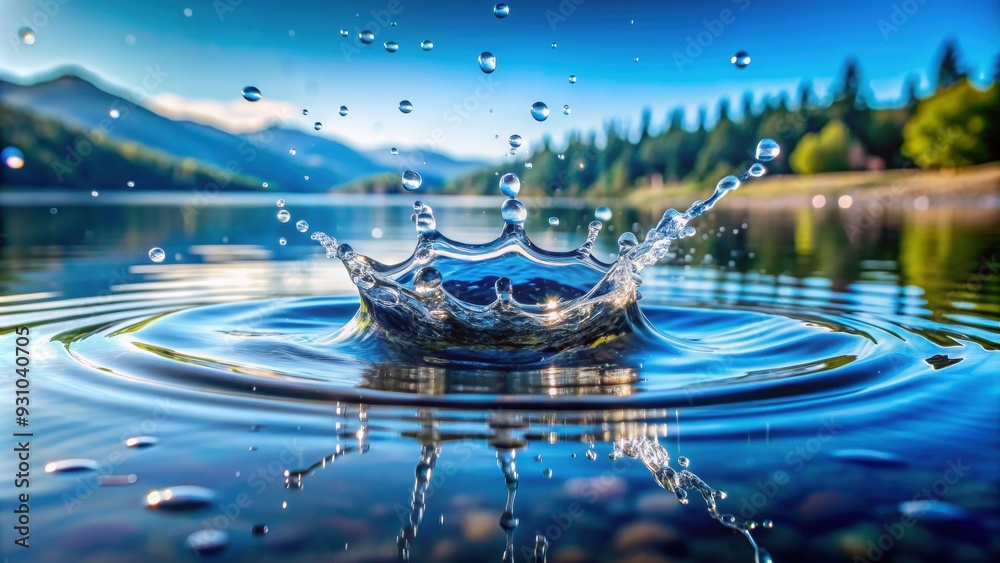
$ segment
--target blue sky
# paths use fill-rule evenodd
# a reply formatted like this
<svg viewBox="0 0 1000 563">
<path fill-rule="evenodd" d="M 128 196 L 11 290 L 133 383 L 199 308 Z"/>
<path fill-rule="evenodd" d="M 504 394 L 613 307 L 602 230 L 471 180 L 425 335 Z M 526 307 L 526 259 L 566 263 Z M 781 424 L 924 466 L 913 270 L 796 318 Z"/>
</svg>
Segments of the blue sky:
<svg viewBox="0 0 1000 563">
<path fill-rule="evenodd" d="M 838 76 L 848 55 L 857 57 L 877 100 L 885 105 L 899 98 L 904 76 L 917 72 L 926 90 L 943 39 L 957 38 L 964 61 L 978 81 L 989 81 L 1000 46 L 1000 2 L 962 0 L 801 2 L 786 0 L 711 0 L 696 2 L 509 1 L 510 16 L 499 20 L 492 13 L 493 2 L 390 0 L 363 2 L 229 0 L 136 2 L 128 0 L 5 0 L 0 6 L 5 43 L 0 50 L 0 74 L 24 80 L 62 65 L 79 65 L 112 84 L 129 89 L 141 84 L 151 68 L 163 78 L 146 93 L 162 112 L 247 127 L 278 116 L 285 126 L 308 128 L 320 120 L 323 134 L 362 148 L 423 145 L 455 156 L 502 160 L 509 134 L 521 134 L 528 149 L 546 133 L 559 142 L 568 131 L 598 129 L 610 118 L 637 125 L 642 108 L 651 108 L 658 126 L 672 107 L 684 106 L 692 123 L 700 106 L 714 114 L 721 97 L 730 98 L 733 108 L 746 90 L 758 99 L 785 91 L 792 94 L 803 79 L 811 79 L 821 96 Z M 496 54 L 499 68 L 491 75 L 482 74 L 475 59 L 484 50 Z M 536 101 L 543 101 L 553 110 L 547 121 L 535 122 L 528 109 Z M 254 105 L 239 98 L 241 88 L 256 85 L 265 98 Z M 15 40 L 19 27 L 32 26 L 38 41 L 29 47 Z M 751 53 L 751 66 L 738 70 L 728 60 L 739 49 Z M 367 27 L 377 35 L 373 45 L 361 45 L 356 35 Z M 404 115 L 396 108 L 403 98 L 413 102 L 414 112 Z M 435 44 L 433 51 L 423 52 L 418 45 L 427 38 Z M 381 44 L 396 41 L 400 50 L 389 54 Z M 336 114 L 342 104 L 351 110 L 346 118 Z M 573 108 L 570 116 L 563 115 L 563 105 Z"/>
</svg>

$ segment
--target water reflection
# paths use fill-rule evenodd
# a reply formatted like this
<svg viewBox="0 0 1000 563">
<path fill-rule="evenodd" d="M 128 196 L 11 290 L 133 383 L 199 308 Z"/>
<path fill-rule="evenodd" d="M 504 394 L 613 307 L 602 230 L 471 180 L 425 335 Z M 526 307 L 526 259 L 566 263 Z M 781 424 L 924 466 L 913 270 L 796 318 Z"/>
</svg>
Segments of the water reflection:
<svg viewBox="0 0 1000 563">
<path fill-rule="evenodd" d="M 588 395 L 629 396 L 638 392 L 639 372 L 637 368 L 627 367 L 567 367 L 553 366 L 532 370 L 515 370 L 499 372 L 495 370 L 459 370 L 452 368 L 390 364 L 377 364 L 363 370 L 360 387 L 373 390 L 425 395 L 477 394 L 484 395 L 540 395 L 557 396 Z"/>
</svg>

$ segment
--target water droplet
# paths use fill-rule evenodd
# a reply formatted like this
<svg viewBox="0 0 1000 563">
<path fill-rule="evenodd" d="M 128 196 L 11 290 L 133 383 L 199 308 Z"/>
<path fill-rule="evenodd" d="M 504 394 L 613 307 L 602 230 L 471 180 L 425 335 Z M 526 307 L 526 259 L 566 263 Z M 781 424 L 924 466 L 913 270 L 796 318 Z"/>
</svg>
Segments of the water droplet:
<svg viewBox="0 0 1000 563">
<path fill-rule="evenodd" d="M 410 113 L 413 109 L 412 103 L 407 100 L 402 100 L 399 104 L 399 109 L 402 113 L 406 114 Z"/>
<path fill-rule="evenodd" d="M 341 29 L 340 31 L 340 35 L 343 37 L 347 37 L 349 35 L 349 31 L 346 29 Z"/>
<path fill-rule="evenodd" d="M 269 185 L 268 182 L 263 182 L 262 185 L 263 188 L 268 188 Z"/>
<path fill-rule="evenodd" d="M 556 217 L 552 216 L 548 220 L 549 225 L 555 227 L 559 225 L 560 224 L 560 220 Z"/>
<path fill-rule="evenodd" d="M 308 115 L 308 109 L 303 109 L 302 111 L 302 115 Z"/>
<path fill-rule="evenodd" d="M 765 174 L 766 170 L 764 166 L 759 163 L 754 163 L 749 170 L 750 175 L 754 177 L 759 177 Z"/>
<path fill-rule="evenodd" d="M 259 89 L 253 86 L 247 86 L 242 90 L 242 94 L 244 98 L 248 101 L 253 102 L 259 101 L 262 97 L 261 93 Z"/>
<path fill-rule="evenodd" d="M 690 464 L 690 462 L 688 458 L 684 456 L 679 456 L 677 459 L 678 465 L 683 468 L 687 468 Z"/>
<path fill-rule="evenodd" d="M 186 545 L 198 555 L 208 555 L 218 553 L 225 549 L 228 543 L 228 533 L 214 529 L 202 529 L 189 535 L 186 540 Z"/>
<path fill-rule="evenodd" d="M 569 105 L 564 105 L 563 107 L 563 111 L 564 115 L 570 115 L 572 111 L 572 110 Z"/>
<path fill-rule="evenodd" d="M 564 154 L 558 154 L 557 157 L 557 159 L 561 161 L 566 159 Z"/>
<path fill-rule="evenodd" d="M 309 228 L 309 224 L 304 220 L 300 220 L 295 225 L 296 229 L 300 232 L 306 232 Z"/>
<path fill-rule="evenodd" d="M 535 462 L 542 462 L 543 459 L 541 455 L 539 454 L 533 458 Z"/>
<path fill-rule="evenodd" d="M 58 209 L 54 207 L 53 207 L 51 208 L 50 209 L 50 214 L 54 215 L 58 213 Z"/>
<path fill-rule="evenodd" d="M 97 197 L 99 196 L 99 192 L 95 190 L 91 192 L 91 196 L 96 198 Z"/>
<path fill-rule="evenodd" d="M 414 290 L 417 294 L 425 296 L 435 292 L 441 287 L 442 279 L 440 272 L 436 269 L 431 267 L 420 268 L 415 274 L 413 282 Z"/>
<path fill-rule="evenodd" d="M 513 286 L 511 280 L 505 277 L 499 277 L 496 281 L 494 285 L 495 292 L 499 301 L 504 302 L 509 302 L 512 298 Z M 512 202 L 517 200 L 508 200 Z"/>
<path fill-rule="evenodd" d="M 577 76 L 575 75 L 570 75 L 568 81 L 569 79 L 569 83 L 573 84 L 577 83 Z"/>
<path fill-rule="evenodd" d="M 158 263 L 164 261 L 165 257 L 165 252 L 162 248 L 154 247 L 149 250 L 148 255 L 151 261 Z"/>
<path fill-rule="evenodd" d="M 115 109 L 111 109 L 110 111 L 109 109 L 109 116 L 114 119 L 118 119 L 120 117 L 120 113 L 119 110 Z"/>
<path fill-rule="evenodd" d="M 737 177 L 732 175 L 728 175 L 721 179 L 717 184 L 716 191 L 721 192 L 727 192 L 739 188 L 741 182 Z"/>
<path fill-rule="evenodd" d="M 323 125 L 322 124 L 321 122 L 315 122 L 314 125 L 314 129 L 318 131 L 319 130 L 321 130 Z"/>
<path fill-rule="evenodd" d="M 413 191 L 419 188 L 422 182 L 422 179 L 419 173 L 411 170 L 407 170 L 402 175 L 402 183 L 404 188 L 409 191 Z"/>
<path fill-rule="evenodd" d="M 553 470 L 550 468 L 545 468 L 542 473 L 544 478 L 548 479 L 551 479 L 553 475 Z"/>
<path fill-rule="evenodd" d="M 173 510 L 189 510 L 203 508 L 212 504 L 216 499 L 216 494 L 212 490 L 198 486 L 175 486 L 149 492 L 146 497 L 146 507 Z"/>
<path fill-rule="evenodd" d="M 525 222 L 527 214 L 525 207 L 519 200 L 511 198 L 504 201 L 504 202 L 501 208 L 501 214 L 504 221 L 510 225 L 521 226 Z"/>
<path fill-rule="evenodd" d="M 282 208 L 285 206 L 285 200 L 283 199 L 278 199 L 276 203 L 277 207 Z"/>
<path fill-rule="evenodd" d="M 423 40 L 420 45 L 421 49 L 425 51 L 429 51 L 433 49 L 434 45 L 432 41 L 428 40 Z"/>
<path fill-rule="evenodd" d="M 597 453 L 592 449 L 588 449 L 585 455 L 589 460 L 593 461 L 597 459 Z"/>
<path fill-rule="evenodd" d="M 36 35 L 33 29 L 29 27 L 21 27 L 18 31 L 18 36 L 22 42 L 26 45 L 33 45 L 36 41 Z"/>
<path fill-rule="evenodd" d="M 756 159 L 763 162 L 772 161 L 780 152 L 780 146 L 773 140 L 764 138 L 760 141 L 756 149 Z"/>
<path fill-rule="evenodd" d="M 612 211 L 609 207 L 605 206 L 600 206 L 595 209 L 594 217 L 601 221 L 610 221 L 613 215 Z"/>
<path fill-rule="evenodd" d="M 278 211 L 277 216 L 278 221 L 282 223 L 287 223 L 290 219 L 290 214 L 287 210 L 281 209 L 283 210 Z"/>
<path fill-rule="evenodd" d="M 539 101 L 533 104 L 530 109 L 531 114 L 534 119 L 539 122 L 544 121 L 548 118 L 549 114 L 549 109 L 545 103 Z"/>
<path fill-rule="evenodd" d="M 283 238 L 285 237 L 280 237 L 278 241 L 279 245 L 283 246 L 287 245 L 287 239 Z"/>
<path fill-rule="evenodd" d="M 509 143 L 512 148 L 519 148 L 522 144 L 522 139 L 520 135 L 514 134 L 509 137 Z"/>
<path fill-rule="evenodd" d="M 371 236 L 376 239 L 380 239 L 383 235 L 383 231 L 379 228 L 375 227 L 377 228 L 373 228 L 371 232 Z"/>
<path fill-rule="evenodd" d="M 254 536 L 262 536 L 267 534 L 269 530 L 268 526 L 264 524 L 254 524 L 251 529 L 251 534 Z"/>
<path fill-rule="evenodd" d="M 46 473 L 62 473 L 97 470 L 99 466 L 98 461 L 85 458 L 71 458 L 69 459 L 59 460 L 51 462 L 45 465 L 44 469 Z"/>
<path fill-rule="evenodd" d="M 533 164 L 530 162 L 525 162 L 524 167 L 529 170 L 533 168 Z"/>
<path fill-rule="evenodd" d="M 125 446 L 132 448 L 148 448 L 158 443 L 158 438 L 151 436 L 136 436 L 128 438 L 125 442 Z"/>
<path fill-rule="evenodd" d="M 499 186 L 502 193 L 510 197 L 515 197 L 518 193 L 520 189 L 520 180 L 514 173 L 506 173 L 500 178 Z"/>
<path fill-rule="evenodd" d="M 731 63 L 737 67 L 742 69 L 749 65 L 751 61 L 749 54 L 745 51 L 741 50 L 731 57 Z"/>
<path fill-rule="evenodd" d="M 390 154 L 393 155 L 398 155 L 399 150 L 395 147 L 391 147 L 393 148 L 390 148 Z"/>
<path fill-rule="evenodd" d="M 637 56 L 635 57 L 634 58 L 634 62 L 639 62 L 639 57 Z"/>
<path fill-rule="evenodd" d="M 384 47 L 388 53 L 394 53 L 399 50 L 399 45 L 395 42 L 390 41 L 384 43 Z"/>
<path fill-rule="evenodd" d="M 497 65 L 496 57 L 490 52 L 482 52 L 478 58 L 479 65 L 482 71 L 487 74 L 493 73 L 496 69 Z"/>
<path fill-rule="evenodd" d="M 551 44 L 551 48 L 554 49 L 558 48 L 557 47 L 557 43 L 556 42 L 552 42 Z"/>
<path fill-rule="evenodd" d="M 359 33 L 359 38 L 362 43 L 367 45 L 373 43 L 375 39 L 375 36 L 373 32 L 367 29 Z"/>
<path fill-rule="evenodd" d="M 768 529 L 773 528 L 774 524 L 772 520 L 768 519 L 764 519 L 761 524 L 763 528 Z"/>
<path fill-rule="evenodd" d="M 498 19 L 502 19 L 509 15 L 509 7 L 503 3 L 499 3 L 494 6 L 493 13 Z"/>
<path fill-rule="evenodd" d="M 289 154 L 293 156 L 297 154 L 297 153 L 296 149 L 292 148 L 290 149 L 289 150 Z"/>
<path fill-rule="evenodd" d="M 15 147 L 9 146 L 0 151 L 0 158 L 4 163 L 7 166 L 12 169 L 18 169 L 22 168 L 25 162 L 23 154 L 21 150 Z"/>
</svg>

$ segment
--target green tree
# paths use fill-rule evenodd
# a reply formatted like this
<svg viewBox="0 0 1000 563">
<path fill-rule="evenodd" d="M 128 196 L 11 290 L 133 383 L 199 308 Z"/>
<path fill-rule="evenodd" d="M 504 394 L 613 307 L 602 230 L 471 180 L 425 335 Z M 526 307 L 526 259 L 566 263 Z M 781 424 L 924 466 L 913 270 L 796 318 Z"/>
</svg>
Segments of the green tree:
<svg viewBox="0 0 1000 563">
<path fill-rule="evenodd" d="M 818 133 L 808 133 L 803 137 L 790 157 L 790 163 L 792 170 L 799 174 L 812 174 L 826 172 L 844 171 L 849 169 L 849 153 L 853 140 L 844 123 L 839 120 L 832 120 Z"/>
<path fill-rule="evenodd" d="M 924 100 L 919 105 L 916 113 L 903 130 L 903 141 L 902 152 L 923 168 L 942 168 L 975 165 L 1000 159 L 1000 135 L 996 126 L 1000 117 L 1000 84 L 994 83 L 986 92 L 977 89 L 965 79 Z"/>
<path fill-rule="evenodd" d="M 942 48 L 942 53 L 937 72 L 937 81 L 936 86 L 937 90 L 945 89 L 967 77 L 967 73 L 961 65 L 958 50 L 957 42 L 953 39 L 947 39 Z"/>
</svg>

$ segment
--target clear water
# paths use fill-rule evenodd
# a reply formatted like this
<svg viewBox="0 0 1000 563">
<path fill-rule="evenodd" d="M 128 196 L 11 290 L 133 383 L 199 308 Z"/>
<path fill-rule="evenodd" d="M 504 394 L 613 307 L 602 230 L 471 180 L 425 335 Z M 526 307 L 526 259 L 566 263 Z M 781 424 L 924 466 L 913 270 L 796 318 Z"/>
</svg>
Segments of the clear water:
<svg viewBox="0 0 1000 563">
<path fill-rule="evenodd" d="M 156 196 L 3 194 L 3 228 L 18 246 L 0 245 L 2 344 L 11 350 L 14 326 L 31 325 L 33 437 L 32 542 L 49 560 L 187 560 L 197 552 L 227 560 L 495 560 L 505 553 L 514 560 L 615 560 L 750 561 L 755 557 L 744 536 L 712 518 L 699 498 L 684 507 L 653 473 L 661 446 L 677 472 L 690 470 L 717 492 L 718 513 L 761 524 L 752 537 L 778 561 L 810 560 L 989 561 L 998 551 L 998 395 L 996 388 L 1000 278 L 994 276 L 998 212 L 995 202 L 890 212 L 852 243 L 844 228 L 861 209 L 750 206 L 737 192 L 693 222 L 699 232 L 672 245 L 664 263 L 642 270 L 641 298 L 612 337 L 552 364 L 535 357 L 500 368 L 439 350 L 414 355 L 414 347 L 382 345 L 384 336 L 358 325 L 359 298 L 348 272 L 294 226 L 303 220 L 387 264 L 406 262 L 418 240 L 409 221 L 414 198 L 284 196 L 293 221 L 275 221 L 275 195 L 220 196 L 197 204 L 189 195 Z M 535 244 L 555 252 L 575 252 L 586 241 L 595 203 L 526 200 L 525 232 Z M 423 198 L 443 236 L 481 245 L 497 238 L 499 197 L 476 199 Z M 619 233 L 657 224 L 651 210 L 617 204 L 590 256 L 613 264 Z M 597 280 L 582 260 L 558 290 Z M 518 292 L 533 269 L 509 268 L 513 300 L 533 302 Z M 150 492 L 180 491 L 167 510 L 149 506 Z M 629 444 L 651 444 L 653 455 L 630 457 Z M 10 479 L 0 484 L 5 507 L 17 492 Z M 146 256 L 154 246 L 165 251 L 163 263 Z M 33 560 L 4 546 L 12 561 Z"/>
</svg>

